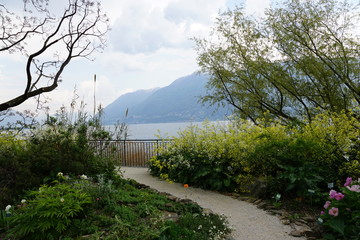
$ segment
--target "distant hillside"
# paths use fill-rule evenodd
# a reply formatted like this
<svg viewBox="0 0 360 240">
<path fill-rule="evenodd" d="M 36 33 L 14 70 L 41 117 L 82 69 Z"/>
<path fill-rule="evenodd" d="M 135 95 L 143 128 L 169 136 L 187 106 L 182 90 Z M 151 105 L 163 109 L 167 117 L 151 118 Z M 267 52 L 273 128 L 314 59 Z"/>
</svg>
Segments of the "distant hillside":
<svg viewBox="0 0 360 240">
<path fill-rule="evenodd" d="M 117 122 L 118 121 L 123 121 L 125 116 L 126 110 L 129 109 L 129 111 L 133 109 L 137 104 L 139 104 L 145 100 L 152 94 L 160 88 L 154 88 L 156 89 L 144 90 L 140 90 L 130 93 L 125 94 L 116 99 L 115 101 L 104 108 L 104 123 L 107 124 L 113 124 Z"/>
<path fill-rule="evenodd" d="M 230 110 L 223 108 L 218 109 L 215 107 L 204 106 L 199 102 L 199 97 L 206 93 L 205 87 L 208 77 L 203 75 L 194 74 L 178 79 L 168 86 L 162 88 L 150 90 L 141 90 L 123 95 L 106 107 L 104 109 L 104 124 L 112 124 L 119 120 L 123 122 L 126 109 L 129 109 L 126 123 L 150 123 L 200 121 L 207 120 L 224 120 L 225 116 L 230 114 Z"/>
</svg>

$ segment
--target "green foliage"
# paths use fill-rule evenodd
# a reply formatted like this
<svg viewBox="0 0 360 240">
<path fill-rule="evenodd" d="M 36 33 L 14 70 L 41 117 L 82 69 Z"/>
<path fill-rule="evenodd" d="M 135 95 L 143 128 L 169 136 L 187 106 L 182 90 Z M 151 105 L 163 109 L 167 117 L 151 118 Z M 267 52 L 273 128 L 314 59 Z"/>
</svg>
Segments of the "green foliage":
<svg viewBox="0 0 360 240">
<path fill-rule="evenodd" d="M 19 205 L 11 212 L 10 222 L 10 228 L 8 232 L 8 237 L 19 239 L 23 238 L 30 239 L 57 239 L 68 227 L 71 223 L 73 218 L 77 217 L 83 212 L 86 205 L 92 203 L 89 195 L 76 188 L 76 185 L 72 186 L 66 183 L 57 183 L 52 186 L 42 185 L 38 191 L 30 191 L 28 200 L 27 198 L 26 203 Z"/>
<path fill-rule="evenodd" d="M 208 123 L 204 123 L 203 129 L 193 126 L 180 133 L 180 137 L 174 139 L 170 144 L 158 149 L 159 155 L 150 160 L 150 167 L 151 173 L 169 180 L 174 180 L 183 183 L 208 189 L 221 190 L 233 190 L 235 185 L 234 172 L 231 166 L 233 152 L 231 150 L 235 145 L 237 139 L 233 138 L 226 138 L 226 129 L 220 126 L 217 128 Z"/>
<path fill-rule="evenodd" d="M 56 116 L 49 116 L 45 122 L 41 125 L 33 125 L 26 137 L 19 137 L 19 135 L 14 135 L 16 132 L 9 130 L 0 132 L 0 188 L 2 193 L 0 196 L 0 208 L 6 207 L 7 203 L 15 199 L 25 190 L 31 189 L 55 178 L 58 172 L 65 172 L 70 175 L 82 175 L 85 171 L 91 176 L 102 174 L 111 179 L 115 173 L 115 161 L 110 157 L 102 157 L 95 152 L 100 150 L 92 146 L 90 140 L 106 140 L 114 136 L 104 129 L 101 123 L 101 116 L 90 118 L 80 109 L 75 118 L 75 102 L 72 102 L 72 107 L 68 113 L 65 108 L 61 109 Z M 115 132 L 119 138 L 125 129 L 123 125 L 119 130 Z"/>
<path fill-rule="evenodd" d="M 39 185 L 39 183 L 36 178 L 38 178 L 30 171 L 30 164 L 24 157 L 26 150 L 26 142 L 9 133 L 7 134 L 0 134 L 0 200 L 0 204 L 1 210 L 21 192 L 25 189 L 35 186 Z"/>
<path fill-rule="evenodd" d="M 324 221 L 323 226 L 324 225 L 326 231 L 325 238 L 330 240 L 335 239 L 350 239 L 359 240 L 360 238 L 360 182 L 356 181 L 351 182 L 352 178 L 348 178 L 348 186 L 341 188 L 341 192 L 337 192 L 332 190 L 329 195 L 329 201 L 326 202 L 324 206 L 324 211 L 320 218 Z"/>
<path fill-rule="evenodd" d="M 139 188 L 137 183 L 125 180 L 117 177 L 112 180 L 106 179 L 101 175 L 94 178 L 89 178 L 83 175 L 79 178 L 70 178 L 59 173 L 59 181 L 54 181 L 52 186 L 43 186 L 37 191 L 31 191 L 28 195 L 28 199 L 15 207 L 11 207 L 8 216 L 4 211 L 0 211 L 0 238 L 7 237 L 17 239 L 77 239 L 85 235 L 90 239 L 114 239 L 137 240 L 164 239 L 181 239 L 172 237 L 174 233 L 192 233 L 196 228 L 199 232 L 186 239 L 218 239 L 229 231 L 225 217 L 219 216 L 214 214 L 206 215 L 202 213 L 202 209 L 198 205 L 191 203 L 183 203 L 172 201 L 167 198 L 148 189 Z M 179 216 L 179 220 L 171 223 L 166 217 L 169 212 Z"/>
<path fill-rule="evenodd" d="M 93 149 L 88 140 L 89 123 L 82 123 L 63 126 L 61 122 L 57 123 L 56 119 L 52 119 L 48 124 L 46 128 L 37 131 L 29 140 L 27 158 L 30 163 L 32 172 L 37 172 L 39 176 L 55 176 L 57 172 L 65 172 L 72 175 L 80 175 L 86 172 L 90 175 L 94 176 L 101 173 L 106 174 L 111 174 L 114 168 L 114 164 L 108 159 L 103 159 L 99 156 L 95 154 Z"/>
<path fill-rule="evenodd" d="M 350 111 L 359 104 L 360 95 L 358 90 L 359 60 L 358 54 L 359 48 L 359 39 L 353 34 L 355 30 L 359 12 L 359 6 L 348 2 L 332 0 L 285 0 L 281 5 L 273 6 L 265 12 L 265 16 L 259 21 L 246 14 L 243 8 L 237 8 L 224 12 L 218 17 L 210 36 L 205 39 L 195 39 L 198 53 L 198 63 L 204 72 L 211 75 L 207 86 L 209 94 L 202 99 L 214 104 L 226 102 L 234 106 L 238 115 L 245 119 L 250 119 L 255 122 L 259 119 L 266 116 L 275 119 L 280 119 L 290 122 L 305 119 L 311 120 L 317 114 L 326 111 L 337 112 Z"/>
<path fill-rule="evenodd" d="M 181 216 L 177 223 L 170 221 L 166 222 L 166 226 L 168 226 L 158 239 L 159 240 L 172 240 L 193 239 L 199 240 L 218 239 L 222 239 L 230 232 L 228 228 L 223 224 L 225 220 L 223 217 L 216 215 L 212 214 L 208 215 L 202 214 L 192 214 L 188 213 L 182 216 Z"/>
<path fill-rule="evenodd" d="M 357 146 L 357 142 L 353 140 L 360 136 L 359 122 L 355 118 L 343 113 L 326 113 L 317 115 L 311 123 L 301 125 L 285 126 L 278 122 L 265 121 L 257 126 L 248 122 L 238 120 L 231 122 L 228 126 L 216 127 L 205 123 L 203 129 L 192 127 L 184 131 L 168 146 L 159 148 L 159 155 L 150 160 L 150 169 L 152 174 L 171 181 L 175 181 L 205 188 L 226 191 L 248 191 L 256 179 L 263 179 L 267 184 L 267 194 L 279 193 L 286 197 L 300 197 L 309 199 L 309 190 L 313 190 L 317 193 L 321 190 L 327 190 L 327 182 L 336 182 L 343 179 L 347 176 L 357 177 L 358 168 L 353 169 L 349 166 L 356 166 L 359 160 L 357 155 L 352 154 L 351 158 L 346 156 L 352 153 Z M 318 194 L 313 195 L 318 198 Z"/>
</svg>

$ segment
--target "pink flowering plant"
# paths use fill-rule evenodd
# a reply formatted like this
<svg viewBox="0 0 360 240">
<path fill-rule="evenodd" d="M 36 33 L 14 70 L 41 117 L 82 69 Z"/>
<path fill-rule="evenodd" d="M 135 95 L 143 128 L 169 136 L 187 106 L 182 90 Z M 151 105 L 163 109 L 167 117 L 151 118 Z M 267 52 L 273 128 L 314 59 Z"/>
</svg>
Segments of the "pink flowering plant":
<svg viewBox="0 0 360 240">
<path fill-rule="evenodd" d="M 322 225 L 325 227 L 325 239 L 333 240 L 344 239 L 354 239 L 360 240 L 360 179 L 354 182 L 352 178 L 348 177 L 343 187 L 341 187 L 340 191 L 330 190 L 329 195 L 329 199 L 325 202 L 323 211 L 321 211 L 321 217 L 318 219 L 325 224 Z"/>
</svg>

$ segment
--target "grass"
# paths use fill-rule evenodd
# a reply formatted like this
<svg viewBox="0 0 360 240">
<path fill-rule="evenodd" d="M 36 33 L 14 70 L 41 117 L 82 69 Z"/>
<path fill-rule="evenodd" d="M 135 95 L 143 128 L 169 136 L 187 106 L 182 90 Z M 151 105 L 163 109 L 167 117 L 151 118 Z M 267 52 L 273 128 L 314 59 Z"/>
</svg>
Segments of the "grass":
<svg viewBox="0 0 360 240">
<path fill-rule="evenodd" d="M 221 216 L 213 214 L 204 214 L 201 207 L 194 203 L 185 203 L 172 201 L 165 196 L 155 192 L 133 181 L 125 180 L 120 177 L 116 177 L 112 180 L 106 180 L 100 176 L 95 182 L 91 179 L 83 180 L 78 179 L 68 180 L 65 183 L 86 193 L 91 199 L 91 203 L 84 206 L 83 212 L 74 216 L 66 229 L 60 233 L 53 229 L 48 229 L 43 232 L 41 236 L 45 236 L 49 239 L 112 239 L 135 240 L 160 239 L 158 240 L 195 239 L 193 240 L 223 239 L 230 231 L 226 224 L 226 220 Z M 15 218 L 27 213 L 16 210 L 13 216 L 0 218 L 0 239 L 21 239 L 40 239 L 38 231 L 29 232 L 23 236 L 19 236 L 11 237 L 12 229 L 18 231 L 19 227 L 14 225 L 16 223 Z M 32 202 L 30 198 L 28 208 L 30 209 Z"/>
</svg>

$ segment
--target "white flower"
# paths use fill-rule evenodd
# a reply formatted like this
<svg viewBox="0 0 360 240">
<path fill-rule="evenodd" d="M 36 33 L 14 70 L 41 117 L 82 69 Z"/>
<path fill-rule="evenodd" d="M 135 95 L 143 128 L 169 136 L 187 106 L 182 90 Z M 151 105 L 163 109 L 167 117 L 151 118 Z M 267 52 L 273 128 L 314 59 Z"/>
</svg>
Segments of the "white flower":
<svg viewBox="0 0 360 240">
<path fill-rule="evenodd" d="M 88 179 L 88 177 L 87 176 L 83 174 L 83 175 L 80 176 L 80 178 L 84 180 Z"/>
<path fill-rule="evenodd" d="M 60 172 L 56 175 L 59 177 L 63 177 L 63 173 L 61 172 Z"/>
<path fill-rule="evenodd" d="M 7 205 L 5 209 L 5 212 L 9 213 L 12 206 L 11 205 Z"/>
<path fill-rule="evenodd" d="M 62 198 L 61 197 L 60 202 L 64 202 L 64 198 Z"/>
<path fill-rule="evenodd" d="M 24 199 L 22 199 L 21 202 L 23 204 L 27 201 Z"/>
</svg>

